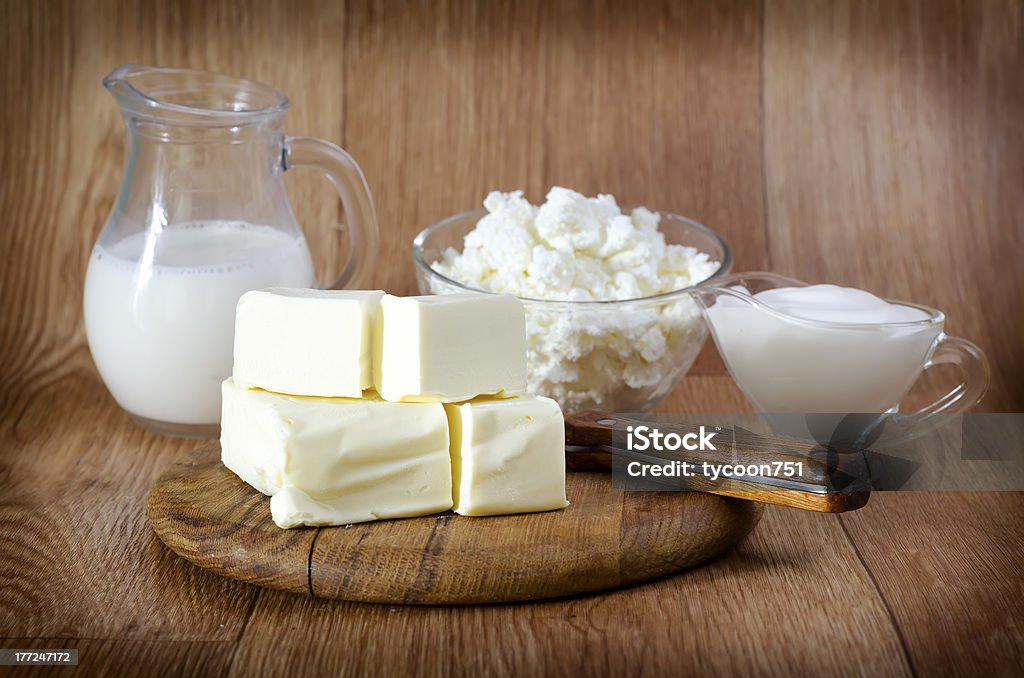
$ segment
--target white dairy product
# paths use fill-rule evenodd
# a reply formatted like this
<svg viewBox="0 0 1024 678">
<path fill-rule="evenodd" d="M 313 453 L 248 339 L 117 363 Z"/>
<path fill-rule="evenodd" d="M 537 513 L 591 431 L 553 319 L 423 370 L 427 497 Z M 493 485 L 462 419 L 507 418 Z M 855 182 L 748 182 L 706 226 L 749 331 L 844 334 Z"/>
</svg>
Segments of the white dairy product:
<svg viewBox="0 0 1024 678">
<path fill-rule="evenodd" d="M 659 214 L 640 207 L 624 215 L 611 195 L 589 198 L 569 189 L 553 187 L 540 207 L 531 205 L 520 192 L 489 194 L 483 204 L 489 212 L 466 237 L 462 253 L 450 250 L 433 267 L 444 276 L 470 287 L 537 300 L 564 301 L 599 301 L 634 300 L 613 306 L 597 304 L 568 305 L 526 301 L 528 344 L 528 391 L 553 397 L 567 410 L 597 407 L 617 411 L 644 409 L 668 393 L 689 367 L 707 335 L 697 305 L 688 297 L 647 300 L 639 299 L 695 285 L 713 275 L 721 265 L 691 247 L 667 244 L 659 228 Z M 457 292 L 457 288 L 436 280 L 431 291 L 438 294 Z"/>
<path fill-rule="evenodd" d="M 107 247 L 96 246 L 89 264 L 84 293 L 84 313 L 89 346 L 98 369 L 114 398 L 126 411 L 152 420 L 189 424 L 217 424 L 221 402 L 220 383 L 231 374 L 234 310 L 239 297 L 248 290 L 271 286 L 310 286 L 313 282 L 313 266 L 305 241 L 267 226 L 217 221 L 177 224 L 164 228 L 155 238 L 139 232 Z"/>
<path fill-rule="evenodd" d="M 380 291 L 345 291 L 280 288 L 247 292 L 240 298 L 236 310 L 233 379 L 237 385 L 296 395 L 359 398 L 364 389 L 372 387 L 372 325 L 378 304 L 384 293 Z"/>
<path fill-rule="evenodd" d="M 758 292 L 752 298 L 783 314 L 814 321 L 844 324 L 874 324 L 915 322 L 929 319 L 929 313 L 915 307 L 888 302 L 864 290 L 828 284 L 817 284 L 805 286 L 773 288 Z M 738 300 L 722 297 L 726 305 L 742 303 Z"/>
<path fill-rule="evenodd" d="M 483 398 L 464 403 L 445 404 L 449 421 L 453 475 L 454 511 L 463 515 L 476 516 L 544 511 L 567 507 L 565 488 L 564 421 L 559 405 L 551 399 L 528 394 L 513 398 Z"/>
<path fill-rule="evenodd" d="M 374 358 L 374 379 L 377 392 L 386 400 L 412 402 L 449 402 L 467 400 L 478 395 L 524 391 L 526 386 L 526 338 L 524 314 L 521 302 L 513 297 L 505 295 L 462 294 L 449 296 L 397 297 L 387 295 L 381 300 L 375 321 Z"/>
<path fill-rule="evenodd" d="M 389 403 L 369 394 L 361 399 L 289 396 L 239 387 L 230 378 L 223 383 L 223 407 L 221 443 L 223 464 L 262 493 L 271 495 L 271 514 L 278 527 L 286 528 L 301 525 L 337 525 L 391 518 L 411 517 L 446 511 L 452 507 L 452 483 L 447 418 L 442 404 Z"/>
<path fill-rule="evenodd" d="M 895 405 L 921 372 L 934 340 L 941 334 L 941 323 L 928 323 L 929 314 L 917 308 L 888 302 L 862 290 L 829 285 L 768 289 L 752 296 L 761 306 L 722 294 L 707 313 L 720 350 L 736 381 L 762 411 L 778 413 L 881 413 Z"/>
</svg>

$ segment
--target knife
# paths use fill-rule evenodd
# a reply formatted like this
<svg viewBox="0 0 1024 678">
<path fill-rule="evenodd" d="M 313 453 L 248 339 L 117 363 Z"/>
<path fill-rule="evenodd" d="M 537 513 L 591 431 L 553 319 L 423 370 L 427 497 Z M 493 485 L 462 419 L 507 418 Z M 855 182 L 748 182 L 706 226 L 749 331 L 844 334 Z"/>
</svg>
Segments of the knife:
<svg viewBox="0 0 1024 678">
<path fill-rule="evenodd" d="M 865 454 L 858 449 L 836 449 L 772 434 L 766 435 L 735 428 L 729 435 L 720 436 L 716 449 L 659 451 L 637 451 L 622 445 L 622 435 L 631 427 L 648 426 L 666 436 L 672 432 L 681 437 L 691 434 L 690 440 L 698 440 L 701 428 L 678 423 L 664 424 L 632 419 L 597 411 L 585 411 L 567 415 L 565 420 L 566 466 L 569 471 L 613 471 L 627 477 L 630 469 L 686 462 L 693 473 L 689 476 L 645 477 L 644 482 L 662 489 L 701 491 L 718 495 L 819 512 L 837 513 L 855 510 L 865 505 L 869 499 L 871 486 Z M 725 466 L 762 469 L 769 472 L 714 477 L 714 469 Z M 799 473 L 790 475 L 781 472 L 782 468 L 799 469 Z"/>
</svg>

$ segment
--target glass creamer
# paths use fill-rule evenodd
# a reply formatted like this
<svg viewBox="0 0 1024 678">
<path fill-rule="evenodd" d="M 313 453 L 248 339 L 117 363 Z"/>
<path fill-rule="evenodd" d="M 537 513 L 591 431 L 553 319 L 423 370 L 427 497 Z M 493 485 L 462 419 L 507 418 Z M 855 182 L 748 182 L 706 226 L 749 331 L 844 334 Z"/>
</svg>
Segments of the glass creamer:
<svg viewBox="0 0 1024 678">
<path fill-rule="evenodd" d="M 216 436 L 220 414 L 220 384 L 231 372 L 235 302 L 245 291 L 272 286 L 310 287 L 316 284 L 311 256 L 286 195 L 282 174 L 291 167 L 310 166 L 322 170 L 337 188 L 346 213 L 351 245 L 348 262 L 334 287 L 354 286 L 364 279 L 377 249 L 377 224 L 368 188 L 358 166 L 343 150 L 325 140 L 285 137 L 281 126 L 289 102 L 279 90 L 254 82 L 204 72 L 128 65 L 120 67 L 103 81 L 121 107 L 128 134 L 123 182 L 110 215 L 93 250 L 87 271 L 84 299 L 85 324 L 90 350 L 101 376 L 115 399 L 139 424 L 164 433 L 195 436 Z"/>
<path fill-rule="evenodd" d="M 840 422 L 852 415 L 869 415 L 860 418 L 874 428 L 899 411 L 899 403 L 924 370 L 938 363 L 956 364 L 962 372 L 962 381 L 952 390 L 912 415 L 914 426 L 933 425 L 978 403 L 989 384 L 989 363 L 980 349 L 968 340 L 944 334 L 944 313 L 918 304 L 881 299 L 862 290 L 826 285 L 813 285 L 770 273 L 738 273 L 718 280 L 714 286 L 701 286 L 697 295 L 718 348 L 734 380 L 760 412 L 772 414 L 779 430 L 794 431 L 793 422 L 804 422 L 806 415 L 828 415 L 808 419 L 824 430 L 826 422 Z"/>
</svg>

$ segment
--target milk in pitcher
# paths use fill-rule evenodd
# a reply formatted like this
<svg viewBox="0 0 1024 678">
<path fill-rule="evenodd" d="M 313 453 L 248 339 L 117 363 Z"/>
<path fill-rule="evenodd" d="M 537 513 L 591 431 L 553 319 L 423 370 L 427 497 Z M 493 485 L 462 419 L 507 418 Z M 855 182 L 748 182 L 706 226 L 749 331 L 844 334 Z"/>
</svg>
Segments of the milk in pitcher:
<svg viewBox="0 0 1024 678">
<path fill-rule="evenodd" d="M 120 406 L 138 418 L 162 422 L 217 425 L 220 415 L 220 383 L 230 375 L 236 300 L 246 291 L 270 286 L 309 287 L 315 283 L 312 261 L 304 238 L 275 228 L 233 221 L 178 223 L 163 229 L 157 239 L 148 231 L 135 233 L 106 247 L 101 241 L 94 249 L 85 284 L 84 312 L 89 346 L 102 377 Z"/>
</svg>

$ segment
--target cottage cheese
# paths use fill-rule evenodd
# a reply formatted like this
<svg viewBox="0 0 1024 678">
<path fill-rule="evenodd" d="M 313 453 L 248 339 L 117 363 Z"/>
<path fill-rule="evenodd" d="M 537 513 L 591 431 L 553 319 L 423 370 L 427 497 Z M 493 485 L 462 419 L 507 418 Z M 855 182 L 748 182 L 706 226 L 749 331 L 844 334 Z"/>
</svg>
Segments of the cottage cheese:
<svg viewBox="0 0 1024 678">
<path fill-rule="evenodd" d="M 566 411 L 593 408 L 622 411 L 648 409 L 671 390 L 679 376 L 689 368 L 707 333 L 695 303 L 689 298 L 666 300 L 642 299 L 696 284 L 714 274 L 721 265 L 690 246 L 668 245 L 658 228 L 660 215 L 642 207 L 624 215 L 610 194 L 589 198 L 567 188 L 553 187 L 542 206 L 531 205 L 520 192 L 491 192 L 483 203 L 488 212 L 466 237 L 462 253 L 449 249 L 433 267 L 443 275 L 462 284 L 487 291 L 516 295 L 525 299 L 528 342 L 528 390 L 556 399 Z M 434 280 L 432 293 L 459 292 L 457 287 Z M 554 304 L 546 302 L 627 301 L 623 304 Z"/>
</svg>

